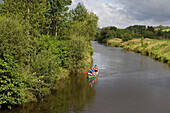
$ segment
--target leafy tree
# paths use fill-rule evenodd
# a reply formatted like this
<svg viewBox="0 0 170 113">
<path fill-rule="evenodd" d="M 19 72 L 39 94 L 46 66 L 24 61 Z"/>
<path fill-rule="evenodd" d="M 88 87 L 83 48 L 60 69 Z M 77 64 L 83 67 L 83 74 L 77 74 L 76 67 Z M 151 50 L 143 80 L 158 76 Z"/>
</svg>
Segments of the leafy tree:
<svg viewBox="0 0 170 113">
<path fill-rule="evenodd" d="M 89 41 L 93 39 L 97 32 L 97 27 L 98 17 L 92 12 L 89 13 L 83 4 L 79 3 L 76 8 L 71 10 L 69 14 L 70 14 L 69 17 L 70 21 L 68 22 L 72 24 L 70 24 L 70 29 L 68 33 L 71 33 L 68 35 L 74 34 L 78 35 L 75 37 L 82 37 L 86 40 Z"/>
<path fill-rule="evenodd" d="M 85 21 L 87 18 L 87 14 L 88 14 L 87 10 L 83 4 L 79 3 L 78 3 L 75 9 L 73 9 L 70 11 L 71 15 L 71 19 L 73 19 L 75 21 Z"/>
<path fill-rule="evenodd" d="M 1 17 L 0 20 L 0 24 L 1 22 L 0 27 L 0 58 L 2 58 L 4 54 L 8 54 L 12 56 L 14 56 L 15 62 L 19 63 L 20 64 L 25 62 L 26 64 L 27 59 L 26 55 L 28 51 L 27 49 L 28 45 L 27 35 L 26 34 L 24 30 L 25 28 L 19 24 L 18 20 L 10 19 L 12 18 Z"/>
<path fill-rule="evenodd" d="M 154 28 L 152 26 L 148 26 L 147 30 L 153 32 L 154 32 Z"/>
<path fill-rule="evenodd" d="M 151 39 L 155 38 L 155 34 L 153 32 L 149 31 L 144 31 L 143 36 L 146 38 L 153 38 Z"/>
<path fill-rule="evenodd" d="M 146 29 L 146 26 L 142 25 L 133 25 L 135 26 L 130 26 L 125 29 L 127 29 L 131 31 L 132 33 L 133 34 L 137 34 L 135 33 L 139 34 L 143 33 Z"/>
<path fill-rule="evenodd" d="M 132 36 L 128 33 L 126 33 L 122 35 L 122 39 L 124 42 L 132 39 Z"/>
<path fill-rule="evenodd" d="M 99 42 L 105 43 L 107 39 L 114 38 L 121 38 L 119 37 L 121 34 L 119 29 L 118 29 L 114 26 L 110 26 L 108 27 L 102 28 L 100 32 L 100 35 L 97 37 Z"/>
<path fill-rule="evenodd" d="M 50 34 L 54 35 L 52 36 L 56 36 L 58 35 L 58 31 L 61 31 L 63 26 L 64 26 L 64 22 L 65 22 L 67 18 L 66 17 L 66 13 L 67 15 L 66 10 L 67 12 L 69 8 L 68 5 L 71 5 L 72 1 L 73 0 L 47 0 L 48 5 L 49 3 L 48 7 L 49 5 L 48 12 L 50 21 L 51 19 L 50 30 Z M 60 35 L 60 32 L 59 33 Z"/>
<path fill-rule="evenodd" d="M 2 10 L 2 14 L 8 17 L 15 18 L 17 18 L 23 26 L 24 25 L 29 25 L 31 26 L 27 26 L 27 31 L 29 35 L 33 35 L 34 36 L 38 35 L 39 32 L 41 32 L 41 30 L 43 27 L 46 20 L 45 18 L 45 14 L 47 11 L 46 5 L 47 6 L 46 0 L 25 0 L 27 1 L 19 0 L 3 0 L 4 2 L 1 6 Z"/>
</svg>

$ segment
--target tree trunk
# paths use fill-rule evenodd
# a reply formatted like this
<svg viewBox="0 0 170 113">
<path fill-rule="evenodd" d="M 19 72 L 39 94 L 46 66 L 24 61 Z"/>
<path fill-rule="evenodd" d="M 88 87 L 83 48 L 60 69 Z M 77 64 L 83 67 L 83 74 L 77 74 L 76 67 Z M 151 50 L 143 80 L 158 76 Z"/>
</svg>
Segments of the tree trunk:
<svg viewBox="0 0 170 113">
<path fill-rule="evenodd" d="M 29 51 L 28 56 L 28 66 L 30 66 L 31 58 L 31 54 L 29 49 L 28 53 Z M 28 38 L 29 47 L 31 43 L 31 40 L 30 35 Z M 30 10 L 28 6 L 28 19 L 29 19 L 29 14 Z M 30 34 L 30 33 L 29 29 L 27 30 L 28 34 L 29 36 Z M 28 20 L 28 21 L 29 21 L 29 20 Z"/>
<path fill-rule="evenodd" d="M 56 38 L 58 34 L 57 35 L 57 31 L 58 29 L 56 25 L 56 30 L 55 34 Z"/>
</svg>

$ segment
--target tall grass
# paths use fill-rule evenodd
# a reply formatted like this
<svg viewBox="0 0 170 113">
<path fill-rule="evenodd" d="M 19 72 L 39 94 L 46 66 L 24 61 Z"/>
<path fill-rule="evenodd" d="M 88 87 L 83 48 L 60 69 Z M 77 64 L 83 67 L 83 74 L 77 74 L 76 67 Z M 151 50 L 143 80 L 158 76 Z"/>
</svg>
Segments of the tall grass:
<svg viewBox="0 0 170 113">
<path fill-rule="evenodd" d="M 147 38 L 143 40 L 144 39 L 136 39 L 130 40 L 126 42 L 124 42 L 120 39 L 114 38 L 116 39 L 111 39 L 107 41 L 107 45 L 109 46 L 116 47 L 122 47 L 127 50 L 133 51 L 138 53 L 142 53 L 141 54 L 149 56 L 156 60 L 158 60 L 162 62 L 167 63 L 169 66 L 170 64 L 170 40 L 163 40 L 149 39 Z"/>
</svg>

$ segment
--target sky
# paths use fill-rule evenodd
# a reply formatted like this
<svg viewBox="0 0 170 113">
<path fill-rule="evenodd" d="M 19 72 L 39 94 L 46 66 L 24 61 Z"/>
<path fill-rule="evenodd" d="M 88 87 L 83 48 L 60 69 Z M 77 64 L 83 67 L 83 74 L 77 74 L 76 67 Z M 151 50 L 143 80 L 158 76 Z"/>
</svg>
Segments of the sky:
<svg viewBox="0 0 170 113">
<path fill-rule="evenodd" d="M 125 28 L 129 26 L 136 25 L 156 26 L 162 25 L 165 26 L 170 26 L 170 0 L 72 0 L 73 4 L 69 7 L 74 9 L 79 2 L 84 4 L 90 13 L 91 11 L 93 12 L 99 17 L 98 26 L 99 27 L 115 26 L 119 28 Z M 1 3 L 3 1 L 1 0 L 0 0 Z"/>
<path fill-rule="evenodd" d="M 89 11 L 93 11 L 99 18 L 98 26 L 100 27 L 115 26 L 119 28 L 125 28 L 129 26 L 136 25 L 156 26 L 162 25 L 166 26 L 170 26 L 170 0 L 72 0 L 73 2 L 71 6 L 71 8 L 75 8 L 76 6 L 79 2 L 84 4 L 88 10 Z"/>
</svg>

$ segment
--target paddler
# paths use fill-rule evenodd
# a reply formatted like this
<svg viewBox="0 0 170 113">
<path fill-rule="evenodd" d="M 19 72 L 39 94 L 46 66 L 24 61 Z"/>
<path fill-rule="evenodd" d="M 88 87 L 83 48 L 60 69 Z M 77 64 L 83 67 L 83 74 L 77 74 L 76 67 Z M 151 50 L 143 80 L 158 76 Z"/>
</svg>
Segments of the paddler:
<svg viewBox="0 0 170 113">
<path fill-rule="evenodd" d="M 98 69 L 97 65 L 95 65 L 94 70 L 95 73 L 98 74 Z"/>
<path fill-rule="evenodd" d="M 94 75 L 94 70 L 92 66 L 89 70 L 89 73 L 88 74 Z"/>
</svg>

